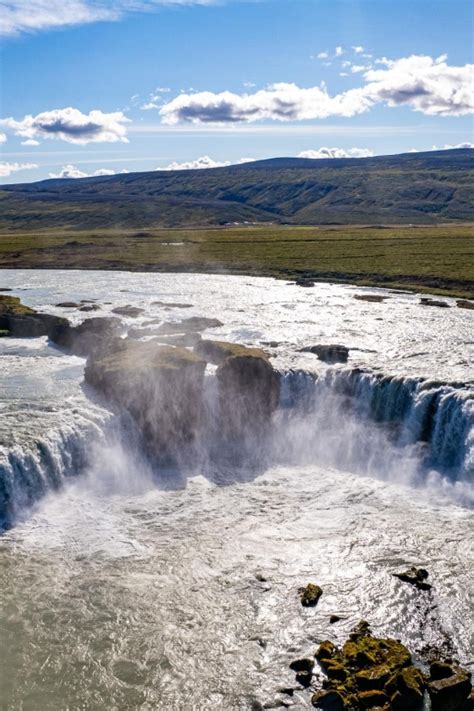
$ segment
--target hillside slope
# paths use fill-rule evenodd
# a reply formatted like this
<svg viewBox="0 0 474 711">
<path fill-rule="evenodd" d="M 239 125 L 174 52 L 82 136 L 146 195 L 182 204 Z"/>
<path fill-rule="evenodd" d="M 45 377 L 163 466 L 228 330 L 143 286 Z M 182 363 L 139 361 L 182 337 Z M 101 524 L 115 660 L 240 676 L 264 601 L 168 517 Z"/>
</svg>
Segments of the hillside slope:
<svg viewBox="0 0 474 711">
<path fill-rule="evenodd" d="M 0 228 L 11 230 L 46 229 L 51 228 L 83 229 L 109 227 L 189 226 L 249 222 L 268 222 L 298 224 L 424 223 L 458 221 L 474 221 L 474 149 L 458 149 L 359 159 L 335 159 L 319 160 L 280 158 L 209 170 L 134 173 L 92 178 L 42 181 L 38 183 L 7 185 L 0 189 Z"/>
</svg>

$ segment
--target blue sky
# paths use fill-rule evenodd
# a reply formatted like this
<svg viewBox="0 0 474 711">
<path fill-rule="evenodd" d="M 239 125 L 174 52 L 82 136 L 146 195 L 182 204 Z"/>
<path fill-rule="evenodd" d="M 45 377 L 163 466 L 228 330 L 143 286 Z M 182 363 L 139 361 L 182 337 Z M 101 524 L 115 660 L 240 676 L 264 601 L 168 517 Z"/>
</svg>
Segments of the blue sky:
<svg viewBox="0 0 474 711">
<path fill-rule="evenodd" d="M 62 175 L 67 176 L 185 166 L 203 166 L 285 155 L 369 155 L 455 146 L 473 141 L 472 37 L 473 27 L 472 3 L 464 0 L 218 0 L 67 0 L 0 0 L 1 64 L 0 111 L 1 182 L 20 182 Z"/>
</svg>

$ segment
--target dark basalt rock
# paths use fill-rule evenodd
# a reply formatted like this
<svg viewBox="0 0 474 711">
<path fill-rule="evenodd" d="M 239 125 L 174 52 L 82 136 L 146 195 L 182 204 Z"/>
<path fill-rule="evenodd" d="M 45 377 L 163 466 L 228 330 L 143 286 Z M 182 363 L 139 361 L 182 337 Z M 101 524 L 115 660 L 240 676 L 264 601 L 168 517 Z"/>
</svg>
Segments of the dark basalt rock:
<svg viewBox="0 0 474 711">
<path fill-rule="evenodd" d="M 432 589 L 432 586 L 428 583 L 426 581 L 429 575 L 428 571 L 422 568 L 417 568 L 413 566 L 408 570 L 404 572 L 400 573 L 394 573 L 393 575 L 402 581 L 410 584 L 414 586 L 418 589 L 424 591 L 428 591 Z"/>
<path fill-rule="evenodd" d="M 60 347 L 76 355 L 86 357 L 94 353 L 104 353 L 123 346 L 119 337 L 122 327 L 120 319 L 113 317 L 95 317 L 86 320 L 77 326 L 72 326 L 69 322 L 58 324 L 50 334 L 51 341 Z"/>
<path fill-rule="evenodd" d="M 332 615 L 331 615 L 329 620 L 330 624 L 334 624 L 338 622 L 342 619 L 341 617 L 335 614 L 334 614 Z"/>
<path fill-rule="evenodd" d="M 267 354 L 261 349 L 223 341 L 206 340 L 202 339 L 194 346 L 194 352 L 209 363 L 219 365 L 231 357 L 249 357 L 260 358 L 266 361 L 268 360 Z"/>
<path fill-rule="evenodd" d="M 362 621 L 353 631 L 341 649 L 329 641 L 322 642 L 315 655 L 327 677 L 323 683 L 324 689 L 312 696 L 312 703 L 315 707 L 325 709 L 360 709 L 371 708 L 396 709 L 416 709 L 423 697 L 426 682 L 420 671 L 413 666 L 410 651 L 395 639 L 372 637 L 367 621 Z"/>
<path fill-rule="evenodd" d="M 474 309 L 474 302 L 468 300 L 462 299 L 456 301 L 457 306 L 460 308 L 466 309 L 470 309 L 470 310 Z"/>
<path fill-rule="evenodd" d="M 100 306 L 96 304 L 85 304 L 79 308 L 79 311 L 84 312 L 89 312 L 96 311 L 100 310 Z"/>
<path fill-rule="evenodd" d="M 57 316 L 38 312 L 33 309 L 22 304 L 19 298 L 6 295 L 0 295 L 0 330 L 8 331 L 10 336 L 19 338 L 28 337 L 39 337 L 46 336 L 50 337 L 56 328 L 69 326 L 68 320 Z"/>
<path fill-rule="evenodd" d="M 294 284 L 301 287 L 306 287 L 306 288 L 315 286 L 315 282 L 313 280 L 305 278 L 300 278 L 295 280 Z"/>
<path fill-rule="evenodd" d="M 167 308 L 167 309 L 176 308 L 192 308 L 194 304 L 184 303 L 169 302 L 163 301 L 154 301 L 151 305 L 155 305 Z"/>
<path fill-rule="evenodd" d="M 54 305 L 58 308 L 78 308 L 79 306 L 79 304 L 75 302 L 61 302 Z"/>
<path fill-rule="evenodd" d="M 88 360 L 85 371 L 85 380 L 112 403 L 129 413 L 137 425 L 147 453 L 160 462 L 172 464 L 183 464 L 191 453 L 202 412 L 202 397 L 205 363 L 188 350 L 181 348 L 162 346 L 152 343 L 140 343 L 128 339 L 122 349 L 98 357 L 93 356 Z"/>
<path fill-rule="evenodd" d="M 337 363 L 345 363 L 348 361 L 349 349 L 342 345 L 315 345 L 302 348 L 299 352 L 305 352 L 317 355 L 318 359 L 330 364 Z"/>
<path fill-rule="evenodd" d="M 382 302 L 389 297 L 373 294 L 355 294 L 353 298 L 357 300 L 369 302 L 374 303 L 378 303 Z"/>
<path fill-rule="evenodd" d="M 164 334 L 173 334 L 194 332 L 198 332 L 210 328 L 214 328 L 224 325 L 218 319 L 202 317 L 191 317 L 178 322 L 163 322 L 158 328 L 157 333 Z"/>
<path fill-rule="evenodd" d="M 137 307 L 135 307 L 128 305 L 121 307 L 117 307 L 112 309 L 112 313 L 123 316 L 128 317 L 135 318 L 144 313 L 144 309 Z"/>
<path fill-rule="evenodd" d="M 453 666 L 451 675 L 440 679 L 434 679 L 431 677 L 428 683 L 428 691 L 431 702 L 432 711 L 463 711 L 468 709 L 471 701 L 470 697 L 472 690 L 471 676 L 470 673 L 458 667 Z"/>
<path fill-rule="evenodd" d="M 304 607 L 316 606 L 319 600 L 323 593 L 323 591 L 320 586 L 310 583 L 304 588 L 300 588 L 298 592 L 299 592 L 301 603 Z"/>
<path fill-rule="evenodd" d="M 280 385 L 280 376 L 267 359 L 260 354 L 256 354 L 254 349 L 239 350 L 239 354 L 231 355 L 221 362 L 216 371 L 219 393 L 219 421 L 223 438 L 235 444 L 253 444 L 267 434 L 272 415 L 279 403 Z M 245 349 L 241 345 L 238 349 Z M 244 445 L 241 452 L 245 451 Z M 196 352 L 200 352 L 196 346 Z"/>
<path fill-rule="evenodd" d="M 296 672 L 306 671 L 307 672 L 312 672 L 315 663 L 313 659 L 307 658 L 303 658 L 292 661 L 289 665 L 292 670 Z"/>
<path fill-rule="evenodd" d="M 442 308 L 450 308 L 450 305 L 446 302 L 439 300 L 424 297 L 420 299 L 420 303 L 425 306 L 430 306 Z"/>
</svg>

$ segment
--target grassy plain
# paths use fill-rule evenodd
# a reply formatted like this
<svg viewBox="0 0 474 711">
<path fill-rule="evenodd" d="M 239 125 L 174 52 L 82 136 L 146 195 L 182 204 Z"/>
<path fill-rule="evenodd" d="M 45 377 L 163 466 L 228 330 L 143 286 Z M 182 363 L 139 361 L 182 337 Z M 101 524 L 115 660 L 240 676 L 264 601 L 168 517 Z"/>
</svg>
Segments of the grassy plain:
<svg viewBox="0 0 474 711">
<path fill-rule="evenodd" d="M 306 227 L 274 225 L 195 229 L 139 229 L 131 230 L 109 229 L 85 231 L 52 230 L 17 233 L 5 231 L 0 232 L 0 268 L 50 268 L 149 271 L 189 271 L 273 276 L 280 278 L 308 277 L 320 280 L 399 288 L 469 298 L 474 297 L 474 226 L 470 224 L 459 225 L 380 227 Z"/>
</svg>

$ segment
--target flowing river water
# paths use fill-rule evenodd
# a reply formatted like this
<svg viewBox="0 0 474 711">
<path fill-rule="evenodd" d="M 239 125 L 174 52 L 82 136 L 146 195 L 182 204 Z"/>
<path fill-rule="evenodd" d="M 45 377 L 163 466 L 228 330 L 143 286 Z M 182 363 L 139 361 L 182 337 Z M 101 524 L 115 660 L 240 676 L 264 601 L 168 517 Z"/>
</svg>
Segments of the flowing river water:
<svg viewBox="0 0 474 711">
<path fill-rule="evenodd" d="M 474 664 L 473 614 L 474 390 L 472 381 L 473 315 L 448 299 L 451 309 L 422 306 L 417 295 L 326 284 L 305 289 L 276 280 L 233 276 L 0 270 L 0 285 L 28 305 L 78 321 L 128 304 L 145 309 L 139 317 L 122 319 L 130 329 L 153 319 L 178 320 L 194 315 L 219 318 L 223 325 L 205 332 L 206 337 L 266 347 L 283 380 L 270 455 L 257 466 L 199 466 L 186 472 L 153 471 L 111 413 L 82 386 L 84 359 L 59 352 L 43 339 L 0 339 L 0 479 L 10 482 L 15 501 L 15 521 L 0 537 L 0 709 L 7 711 L 184 710 L 310 708 L 310 693 L 298 688 L 287 664 L 297 656 L 311 653 L 323 638 L 341 643 L 359 618 L 369 619 L 374 632 L 399 638 L 419 655 L 426 645 L 443 646 L 469 669 Z M 433 588 L 428 603 L 391 574 L 414 564 L 428 568 Z M 348 364 L 328 366 L 301 347 L 338 342 L 351 348 Z M 317 608 L 302 608 L 297 589 L 313 580 L 325 590 Z M 90 314 L 54 306 L 61 301 L 95 300 L 101 310 Z M 387 296 L 381 304 L 356 300 L 355 293 Z M 337 613 L 343 620 L 330 626 L 329 616 Z M 280 690 L 292 686 L 297 689 L 291 698 Z"/>
</svg>

